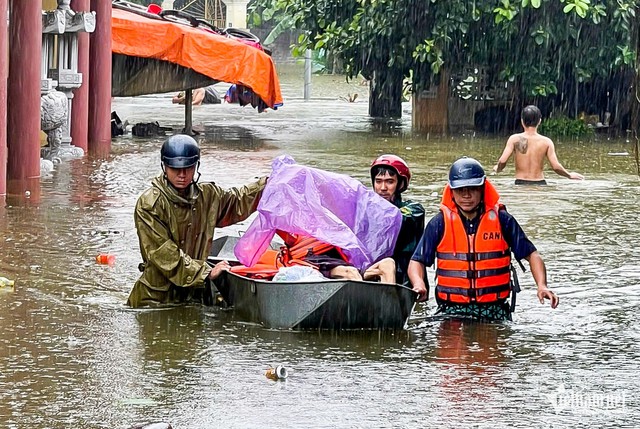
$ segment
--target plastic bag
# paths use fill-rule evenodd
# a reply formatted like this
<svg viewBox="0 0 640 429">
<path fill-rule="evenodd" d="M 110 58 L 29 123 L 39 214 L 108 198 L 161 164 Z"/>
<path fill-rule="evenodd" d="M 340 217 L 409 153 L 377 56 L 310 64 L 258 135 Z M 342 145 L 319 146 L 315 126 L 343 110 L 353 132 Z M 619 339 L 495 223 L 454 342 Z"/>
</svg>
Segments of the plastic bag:
<svg viewBox="0 0 640 429">
<path fill-rule="evenodd" d="M 281 267 L 276 275 L 272 279 L 273 282 L 284 282 L 307 281 L 315 281 L 326 280 L 326 278 L 317 270 L 311 267 L 305 266 L 292 266 L 290 267 Z"/>
<path fill-rule="evenodd" d="M 270 176 L 257 209 L 258 215 L 236 246 L 234 252 L 236 256 L 244 265 L 253 266 L 269 245 L 277 230 L 311 237 L 340 248 L 348 258 L 349 262 L 361 271 L 383 258 L 392 255 L 402 221 L 400 210 L 355 179 L 348 176 L 296 164 L 291 156 L 283 155 L 274 159 Z"/>
</svg>

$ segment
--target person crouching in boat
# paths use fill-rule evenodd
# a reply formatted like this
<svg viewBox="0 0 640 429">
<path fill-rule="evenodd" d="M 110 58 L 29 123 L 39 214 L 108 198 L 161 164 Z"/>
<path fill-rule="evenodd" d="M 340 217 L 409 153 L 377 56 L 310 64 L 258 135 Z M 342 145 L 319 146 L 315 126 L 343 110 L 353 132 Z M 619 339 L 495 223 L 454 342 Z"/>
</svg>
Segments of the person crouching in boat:
<svg viewBox="0 0 640 429">
<path fill-rule="evenodd" d="M 334 279 L 379 281 L 383 283 L 395 284 L 396 280 L 395 274 L 396 268 L 394 260 L 389 257 L 383 259 L 374 264 L 362 273 L 354 266 L 348 262 L 348 258 L 343 251 L 339 248 L 309 236 L 291 234 L 280 231 L 277 233 L 283 238 L 285 246 L 280 253 L 280 262 L 286 266 L 295 265 L 309 265 L 318 269 L 324 277 Z"/>
<path fill-rule="evenodd" d="M 230 266 L 224 260 L 212 267 L 206 263 L 212 242 L 215 227 L 224 227 L 244 220 L 255 211 L 267 181 L 265 176 L 256 182 L 237 188 L 226 190 L 213 183 L 198 183 L 199 173 L 200 150 L 195 140 L 187 135 L 173 135 L 164 142 L 161 149 L 161 165 L 163 173 L 152 181 L 152 186 L 139 197 L 135 209 L 134 217 L 143 262 L 139 267 L 142 274 L 130 293 L 127 304 L 132 307 L 193 302 L 202 302 L 204 298 L 205 283 L 216 278 Z"/>
<path fill-rule="evenodd" d="M 402 225 L 396 243 L 392 257 L 395 262 L 396 270 L 396 279 L 399 284 L 409 285 L 409 278 L 407 273 L 410 260 L 422 236 L 425 223 L 425 210 L 421 204 L 408 200 L 403 200 L 401 194 L 406 191 L 411 179 L 411 172 L 406 162 L 398 156 L 386 154 L 379 157 L 372 162 L 370 169 L 370 173 L 373 189 L 379 195 L 396 206 L 402 214 Z M 370 268 L 375 269 L 375 265 Z"/>
<path fill-rule="evenodd" d="M 445 187 L 439 213 L 430 220 L 409 265 L 409 276 L 414 289 L 423 302 L 426 298 L 424 268 L 436 262 L 436 300 L 439 306 L 438 313 L 492 320 L 511 320 L 511 313 L 514 309 L 516 288 L 511 277 L 511 252 L 519 263 L 522 258 L 527 260 L 537 286 L 537 296 L 541 303 L 548 298 L 553 309 L 557 307 L 559 299 L 547 286 L 546 268 L 543 260 L 514 217 L 509 214 L 503 205 L 499 204 L 499 194 L 487 178 L 484 169 L 478 161 L 472 158 L 463 157 L 454 162 L 450 169 L 448 183 Z M 513 292 L 511 305 L 506 301 Z"/>
</svg>

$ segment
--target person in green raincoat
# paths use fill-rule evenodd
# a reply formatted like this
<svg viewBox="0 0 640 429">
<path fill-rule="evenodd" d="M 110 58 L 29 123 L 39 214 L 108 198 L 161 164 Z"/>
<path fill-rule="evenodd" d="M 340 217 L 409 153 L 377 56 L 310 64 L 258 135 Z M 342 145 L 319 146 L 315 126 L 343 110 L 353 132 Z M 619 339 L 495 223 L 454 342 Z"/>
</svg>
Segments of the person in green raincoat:
<svg viewBox="0 0 640 429">
<path fill-rule="evenodd" d="M 425 223 L 425 210 L 421 204 L 410 200 L 403 200 L 401 195 L 408 187 L 411 177 L 411 172 L 406 162 L 398 156 L 386 154 L 379 157 L 372 162 L 370 172 L 373 188 L 376 193 L 399 208 L 403 216 L 401 229 L 398 236 L 392 257 L 395 262 L 396 270 L 396 280 L 397 284 L 409 285 L 409 278 L 407 272 L 409 263 L 424 231 Z"/>
<path fill-rule="evenodd" d="M 142 273 L 129 295 L 127 303 L 132 308 L 194 302 L 202 302 L 207 299 L 204 293 L 206 283 L 216 278 L 230 267 L 225 260 L 212 267 L 206 261 L 210 251 L 215 227 L 224 227 L 244 220 L 255 211 L 267 181 L 265 176 L 256 182 L 237 188 L 226 190 L 213 183 L 198 183 L 200 150 L 195 140 L 191 136 L 179 134 L 169 137 L 160 149 L 163 173 L 152 181 L 152 186 L 141 195 L 137 202 L 134 216 L 143 262 L 139 267 Z"/>
</svg>

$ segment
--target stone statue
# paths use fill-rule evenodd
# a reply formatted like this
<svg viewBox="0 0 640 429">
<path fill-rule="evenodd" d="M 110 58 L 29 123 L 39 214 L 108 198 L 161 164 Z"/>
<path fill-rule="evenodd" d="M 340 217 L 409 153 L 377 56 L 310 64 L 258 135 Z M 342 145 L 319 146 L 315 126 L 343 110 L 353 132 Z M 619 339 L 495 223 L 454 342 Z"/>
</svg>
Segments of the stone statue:
<svg viewBox="0 0 640 429">
<path fill-rule="evenodd" d="M 41 128 L 47 135 L 48 146 L 42 149 L 42 158 L 51 159 L 57 157 L 62 141 L 63 131 L 67 121 L 67 98 L 64 93 L 54 89 L 47 93 L 41 96 Z"/>
</svg>

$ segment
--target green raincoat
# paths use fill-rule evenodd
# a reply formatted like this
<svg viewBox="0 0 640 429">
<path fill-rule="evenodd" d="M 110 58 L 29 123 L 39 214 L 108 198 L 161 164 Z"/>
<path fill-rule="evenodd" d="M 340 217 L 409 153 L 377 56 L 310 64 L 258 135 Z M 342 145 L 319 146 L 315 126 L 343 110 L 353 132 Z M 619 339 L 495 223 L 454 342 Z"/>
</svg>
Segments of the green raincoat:
<svg viewBox="0 0 640 429">
<path fill-rule="evenodd" d="M 175 304 L 198 300 L 204 290 L 205 283 L 212 268 L 206 262 L 212 243 L 215 227 L 224 227 L 244 220 L 256 209 L 267 179 L 263 177 L 257 182 L 238 188 L 224 189 L 213 183 L 192 184 L 189 188 L 189 195 L 185 197 L 179 195 L 163 175 L 152 180 L 152 187 L 144 192 L 137 201 L 134 218 L 143 262 L 140 266 L 142 274 L 130 293 L 127 303 L 133 308 L 148 305 Z"/>
</svg>

